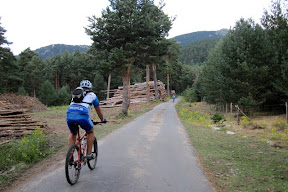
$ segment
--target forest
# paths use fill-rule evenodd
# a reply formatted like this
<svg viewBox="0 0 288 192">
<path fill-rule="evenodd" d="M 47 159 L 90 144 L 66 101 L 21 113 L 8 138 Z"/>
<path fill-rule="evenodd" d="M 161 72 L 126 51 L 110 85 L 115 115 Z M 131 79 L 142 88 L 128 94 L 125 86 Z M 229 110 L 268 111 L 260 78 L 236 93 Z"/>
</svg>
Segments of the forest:
<svg viewBox="0 0 288 192">
<path fill-rule="evenodd" d="M 110 6 L 103 10 L 101 17 L 92 16 L 88 18 L 90 23 L 85 32 L 94 41 L 87 52 L 76 51 L 72 53 L 66 53 L 43 60 L 37 53 L 28 48 L 24 50 L 16 58 L 7 46 L 11 43 L 5 37 L 5 27 L 0 24 L 0 93 L 13 93 L 38 97 L 45 105 L 61 105 L 69 103 L 72 89 L 76 88 L 82 79 L 90 79 L 93 85 L 93 90 L 101 100 L 106 97 L 101 90 L 107 89 L 108 76 L 111 75 L 111 89 L 130 84 L 146 81 L 146 67 L 151 68 L 151 80 L 158 79 L 165 83 L 169 80 L 170 89 L 176 90 L 177 94 L 183 93 L 185 98 L 190 101 L 197 101 L 204 100 L 209 103 L 216 104 L 233 103 L 248 107 L 252 107 L 279 104 L 287 101 L 288 91 L 287 85 L 288 81 L 288 50 L 288 32 L 287 3 L 283 1 L 272 1 L 270 10 L 264 10 L 260 25 L 251 19 L 240 19 L 228 32 L 224 37 L 217 37 L 182 45 L 175 40 L 167 39 L 167 35 L 173 25 L 173 19 L 163 12 L 163 5 L 155 6 L 153 1 L 112 1 Z M 129 106 L 129 95 L 124 102 L 124 112 Z"/>
</svg>

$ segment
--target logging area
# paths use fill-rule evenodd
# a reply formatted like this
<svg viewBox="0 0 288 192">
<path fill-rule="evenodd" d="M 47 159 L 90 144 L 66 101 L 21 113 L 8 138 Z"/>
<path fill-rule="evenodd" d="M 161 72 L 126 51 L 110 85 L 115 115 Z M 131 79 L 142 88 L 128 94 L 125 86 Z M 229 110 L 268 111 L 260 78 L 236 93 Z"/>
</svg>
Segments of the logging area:
<svg viewBox="0 0 288 192">
<path fill-rule="evenodd" d="M 130 85 L 129 91 L 130 93 L 130 104 L 134 104 L 147 102 L 147 96 L 151 102 L 156 100 L 155 91 L 154 81 L 149 81 L 148 83 L 150 88 L 149 89 L 149 93 L 148 91 L 146 82 L 142 83 L 135 83 L 134 85 Z M 101 107 L 105 108 L 118 107 L 122 106 L 123 89 L 122 85 L 116 89 L 110 90 L 110 94 L 113 94 L 113 97 L 112 97 L 100 102 Z M 157 85 L 159 97 L 160 102 L 161 101 L 165 101 L 165 100 L 167 96 L 164 83 L 160 81 L 157 81 Z M 103 92 L 107 92 L 107 90 L 103 90 Z"/>
<path fill-rule="evenodd" d="M 27 96 L 21 96 L 13 94 L 5 94 L 0 96 L 0 144 L 2 144 L 21 137 L 31 134 L 32 131 L 36 129 L 36 127 L 40 127 L 41 130 L 46 131 L 48 127 L 45 123 L 33 120 L 31 117 L 31 114 L 42 110 L 47 110 L 47 107 L 43 104 L 36 98 Z"/>
<path fill-rule="evenodd" d="M 32 118 L 32 114 L 39 111 L 48 110 L 47 106 L 42 103 L 35 97 L 23 96 L 12 94 L 0 94 L 0 145 L 6 143 L 15 139 L 19 139 L 25 135 L 30 135 L 32 131 L 38 127 L 45 132 L 49 132 L 49 128 L 45 122 L 36 121 Z M 134 104 L 147 102 L 149 97 L 149 101 L 154 101 L 156 100 L 154 84 L 154 81 L 149 81 L 151 82 L 138 83 L 131 85 L 129 90 L 130 96 L 130 103 Z M 105 108 L 122 107 L 123 87 L 118 87 L 118 89 L 111 90 L 110 93 L 114 96 L 105 100 L 100 102 L 101 107 Z M 159 100 L 165 101 L 167 94 L 166 96 L 165 84 L 158 80 L 157 84 Z M 147 85 L 149 85 L 149 90 L 147 86 Z"/>
</svg>

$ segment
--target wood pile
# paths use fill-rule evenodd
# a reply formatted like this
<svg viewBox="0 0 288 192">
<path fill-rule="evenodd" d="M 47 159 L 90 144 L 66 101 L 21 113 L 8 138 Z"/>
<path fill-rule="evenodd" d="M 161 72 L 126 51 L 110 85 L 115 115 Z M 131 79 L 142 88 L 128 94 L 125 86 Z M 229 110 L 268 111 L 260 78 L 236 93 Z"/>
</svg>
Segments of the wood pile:
<svg viewBox="0 0 288 192">
<path fill-rule="evenodd" d="M 29 113 L 27 113 L 27 110 L 22 109 L 12 104 L 5 100 L 0 100 L 0 144 L 4 143 L 11 140 L 22 137 L 25 135 L 29 135 L 32 131 L 36 129 L 36 127 L 40 127 L 42 129 L 48 127 L 44 124 L 39 122 L 32 119 Z"/>
<path fill-rule="evenodd" d="M 137 103 L 147 102 L 147 97 L 146 82 L 143 83 L 137 83 L 133 85 L 130 85 L 130 90 L 129 88 L 130 94 L 130 104 Z M 119 88 L 111 91 L 111 92 L 115 92 L 114 93 L 113 97 L 108 99 L 104 101 L 100 101 L 100 103 L 101 107 L 105 108 L 106 107 L 113 107 L 122 106 L 123 89 L 122 85 L 121 87 L 117 87 Z M 158 91 L 160 100 L 164 101 L 165 100 L 167 95 L 166 96 L 165 84 L 164 84 L 160 81 L 158 81 L 157 84 Z M 154 81 L 150 81 L 149 83 L 150 89 L 150 101 L 154 101 L 156 100 L 155 95 Z"/>
</svg>

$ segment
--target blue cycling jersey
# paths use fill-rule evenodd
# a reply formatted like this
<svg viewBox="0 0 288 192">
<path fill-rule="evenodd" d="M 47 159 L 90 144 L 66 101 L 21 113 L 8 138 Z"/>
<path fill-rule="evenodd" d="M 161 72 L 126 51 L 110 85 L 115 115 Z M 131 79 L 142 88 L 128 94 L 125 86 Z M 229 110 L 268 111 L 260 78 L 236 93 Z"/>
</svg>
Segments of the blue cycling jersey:
<svg viewBox="0 0 288 192">
<path fill-rule="evenodd" d="M 76 131 L 76 129 L 74 125 L 75 123 L 79 125 L 86 131 L 90 131 L 93 127 L 93 123 L 89 116 L 89 110 L 93 104 L 94 107 L 98 107 L 100 105 L 97 96 L 92 92 L 88 92 L 83 99 L 83 102 L 85 103 L 77 103 L 71 102 L 71 103 L 67 111 L 67 124 L 69 128 L 72 133 Z"/>
<path fill-rule="evenodd" d="M 88 114 L 89 110 L 92 105 L 95 107 L 98 107 L 100 105 L 97 96 L 92 92 L 88 92 L 83 99 L 83 103 L 77 103 L 71 102 L 71 103 L 67 111 L 67 113 L 75 113 L 84 114 Z"/>
</svg>

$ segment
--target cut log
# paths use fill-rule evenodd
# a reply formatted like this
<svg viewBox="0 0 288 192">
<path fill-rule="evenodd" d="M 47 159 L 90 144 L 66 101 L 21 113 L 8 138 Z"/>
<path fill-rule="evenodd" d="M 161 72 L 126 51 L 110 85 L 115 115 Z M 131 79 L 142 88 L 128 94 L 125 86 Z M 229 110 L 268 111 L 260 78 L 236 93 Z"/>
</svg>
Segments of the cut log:
<svg viewBox="0 0 288 192">
<path fill-rule="evenodd" d="M 147 84 L 149 85 L 150 89 L 149 95 L 148 99 L 150 96 L 150 101 L 152 101 L 156 100 L 155 97 L 155 90 L 154 83 L 155 82 L 151 81 L 148 84 L 147 82 L 141 83 L 137 83 L 133 85 L 130 85 L 130 91 L 129 89 L 130 95 L 130 103 L 136 103 L 147 102 Z M 121 85 L 115 92 L 114 96 L 113 97 L 106 100 L 100 102 L 101 107 L 112 107 L 120 105 L 123 101 L 123 88 Z M 164 84 L 160 81 L 158 81 L 157 84 L 158 91 L 160 99 L 161 100 L 165 100 L 166 98 L 166 93 L 165 84 Z"/>
<path fill-rule="evenodd" d="M 47 129 L 47 125 L 38 121 L 33 120 L 30 115 L 31 115 L 31 113 L 27 113 L 27 109 L 10 109 L 9 105 L 10 106 L 12 106 L 12 104 L 6 101 L 0 100 L 0 133 L 1 143 L 5 143 L 5 139 L 9 141 L 14 139 L 23 137 L 24 135 L 28 135 L 32 133 L 32 131 L 36 130 L 37 127 L 39 127 L 43 130 Z"/>
</svg>

